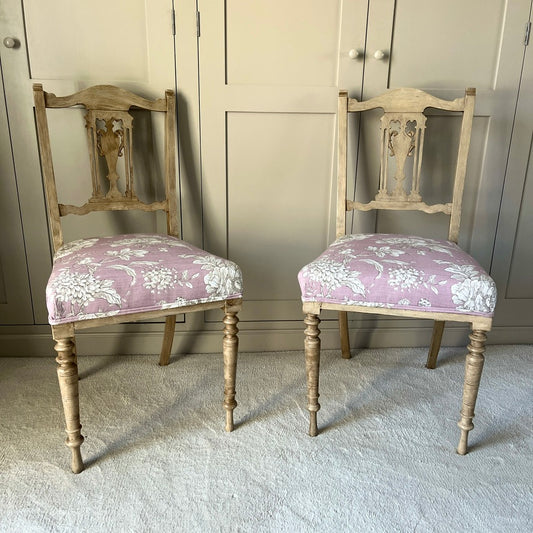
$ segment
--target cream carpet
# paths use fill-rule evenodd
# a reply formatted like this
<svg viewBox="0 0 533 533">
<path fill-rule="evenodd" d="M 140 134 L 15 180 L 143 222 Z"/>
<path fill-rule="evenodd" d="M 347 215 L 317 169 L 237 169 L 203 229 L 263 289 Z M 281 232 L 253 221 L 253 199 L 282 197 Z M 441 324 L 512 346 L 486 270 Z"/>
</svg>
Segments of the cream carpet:
<svg viewBox="0 0 533 533">
<path fill-rule="evenodd" d="M 532 386 L 533 346 L 492 346 L 488 347 L 469 455 L 462 457 L 455 453 L 459 432 L 457 423 L 462 386 L 464 349 L 442 348 L 438 369 L 426 371 L 424 349 L 361 350 L 348 362 L 337 352 L 327 351 L 322 354 L 320 436 L 308 438 L 303 354 L 298 352 L 240 354 L 235 432 L 223 432 L 222 387 L 221 355 L 174 356 L 166 369 L 157 366 L 157 356 L 80 357 L 80 391 L 83 432 L 87 439 L 81 449 L 88 469 L 76 476 L 69 472 L 69 450 L 64 446 L 63 418 L 53 358 L 0 358 L 0 532 L 132 532 L 171 531 L 198 532 L 425 531 L 514 532 L 533 531 Z"/>
</svg>

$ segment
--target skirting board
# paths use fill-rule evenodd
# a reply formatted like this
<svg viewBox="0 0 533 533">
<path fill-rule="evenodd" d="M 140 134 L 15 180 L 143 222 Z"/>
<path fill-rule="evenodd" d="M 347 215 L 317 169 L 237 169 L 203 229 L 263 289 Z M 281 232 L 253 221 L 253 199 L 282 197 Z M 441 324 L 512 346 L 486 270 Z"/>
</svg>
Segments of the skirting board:
<svg viewBox="0 0 533 533">
<path fill-rule="evenodd" d="M 76 334 L 78 355 L 111 355 L 158 354 L 161 346 L 163 326 L 149 325 L 145 331 L 123 332 L 81 331 Z M 418 328 L 368 328 L 350 329 L 351 346 L 356 348 L 409 347 L 421 347 L 430 345 L 431 327 Z M 243 352 L 254 352 L 303 350 L 304 333 L 303 327 L 290 329 L 244 329 L 239 332 L 239 349 Z M 0 356 L 55 356 L 54 343 L 49 332 L 44 332 L 42 326 L 36 326 L 37 331 L 20 333 L 0 334 Z M 203 331 L 176 332 L 172 353 L 220 353 L 222 348 L 222 331 Z M 488 344 L 533 344 L 533 327 L 495 327 L 488 335 Z M 461 325 L 450 324 L 446 327 L 443 339 L 442 346 L 452 346 L 465 347 L 468 342 L 468 327 Z M 337 327 L 324 327 L 320 336 L 322 349 L 339 349 L 340 345 Z"/>
</svg>

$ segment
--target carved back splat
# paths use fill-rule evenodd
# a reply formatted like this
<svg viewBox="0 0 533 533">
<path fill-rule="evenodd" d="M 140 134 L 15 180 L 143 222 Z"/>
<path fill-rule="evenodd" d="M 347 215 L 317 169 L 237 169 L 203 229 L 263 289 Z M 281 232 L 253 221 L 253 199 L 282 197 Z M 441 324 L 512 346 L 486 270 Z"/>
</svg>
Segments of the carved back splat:
<svg viewBox="0 0 533 533">
<path fill-rule="evenodd" d="M 379 190 L 374 199 L 379 200 L 399 200 L 413 202 L 420 202 L 421 198 L 419 190 L 419 182 L 426 117 L 421 113 L 406 115 L 398 113 L 385 113 L 381 119 L 381 166 Z M 395 158 L 396 164 L 395 174 L 393 176 L 395 183 L 394 189 L 389 194 L 387 186 L 389 174 L 389 161 L 391 157 Z M 410 158 L 412 162 L 411 174 L 412 178 L 409 195 L 405 189 L 406 173 L 406 167 Z"/>
<path fill-rule="evenodd" d="M 460 221 L 460 214 L 473 117 L 475 89 L 467 89 L 464 97 L 452 101 L 442 100 L 420 90 L 403 88 L 389 91 L 380 96 L 362 102 L 349 98 L 346 91 L 341 91 L 339 95 L 338 120 L 339 147 L 338 158 L 337 236 L 345 235 L 346 212 L 355 209 L 365 211 L 374 209 L 419 210 L 428 213 L 444 213 L 450 216 L 448 239 L 457 243 Z M 452 203 L 426 205 L 420 194 L 421 171 L 426 123 L 425 108 L 433 108 L 453 112 L 459 112 L 463 114 L 455 176 Z M 346 183 L 347 117 L 350 112 L 361 112 L 382 107 L 384 113 L 381 118 L 381 143 L 379 187 L 374 199 L 367 203 L 355 202 L 346 198 Z"/>
<path fill-rule="evenodd" d="M 93 195 L 89 201 L 94 202 L 100 201 L 104 198 L 108 200 L 138 200 L 134 193 L 133 180 L 133 164 L 131 156 L 132 132 L 133 117 L 128 112 L 117 112 L 89 110 L 85 116 L 89 147 L 93 190 Z M 108 173 L 106 177 L 109 182 L 109 188 L 107 194 L 103 195 L 100 184 L 102 183 L 98 161 L 98 156 L 105 158 Z M 117 171 L 118 158 L 125 156 L 125 191 L 123 195 L 120 191 L 117 184 L 120 177 Z"/>
<path fill-rule="evenodd" d="M 123 89 L 107 85 L 94 86 L 66 97 L 57 97 L 51 93 L 44 92 L 41 84 L 34 84 L 33 89 L 38 133 L 44 179 L 52 233 L 55 251 L 63 244 L 60 217 L 70 214 L 82 215 L 95 211 L 136 209 L 146 211 L 164 210 L 167 215 L 167 228 L 170 235 L 178 236 L 175 155 L 175 100 L 173 91 L 167 90 L 164 99 L 148 100 Z M 83 206 L 66 205 L 58 203 L 46 112 L 46 108 L 68 108 L 81 105 L 86 108 L 85 123 L 87 132 L 92 182 L 92 195 Z M 135 192 L 132 155 L 133 119 L 129 109 L 140 109 L 165 113 L 165 200 L 145 203 L 138 198 Z M 124 158 L 124 176 L 120 175 L 118 168 L 119 158 Z M 102 184 L 107 185 L 103 191 Z"/>
</svg>

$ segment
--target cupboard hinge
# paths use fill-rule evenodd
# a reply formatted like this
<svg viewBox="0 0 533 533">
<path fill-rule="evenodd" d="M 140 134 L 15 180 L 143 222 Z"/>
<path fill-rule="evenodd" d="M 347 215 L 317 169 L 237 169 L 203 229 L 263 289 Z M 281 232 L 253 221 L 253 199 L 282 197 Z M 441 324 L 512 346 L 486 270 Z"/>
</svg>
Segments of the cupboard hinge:
<svg viewBox="0 0 533 533">
<path fill-rule="evenodd" d="M 530 36 L 532 23 L 531 22 L 527 22 L 525 30 L 524 45 L 527 46 L 529 45 Z"/>
<path fill-rule="evenodd" d="M 196 16 L 196 21 L 197 33 L 197 37 L 200 37 L 201 32 L 200 29 L 200 13 L 201 12 L 197 11 Z"/>
<path fill-rule="evenodd" d="M 176 34 L 176 26 L 175 11 L 176 10 L 172 9 L 171 17 L 172 29 L 172 35 L 175 36 Z"/>
</svg>

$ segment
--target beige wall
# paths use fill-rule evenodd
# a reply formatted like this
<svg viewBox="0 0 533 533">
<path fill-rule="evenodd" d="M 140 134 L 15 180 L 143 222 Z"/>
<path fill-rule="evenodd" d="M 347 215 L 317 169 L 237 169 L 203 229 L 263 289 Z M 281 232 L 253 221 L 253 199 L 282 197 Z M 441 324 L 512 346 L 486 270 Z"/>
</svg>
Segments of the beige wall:
<svg viewBox="0 0 533 533">
<path fill-rule="evenodd" d="M 527 312 L 533 302 L 527 268 L 531 221 L 525 206 L 531 205 L 529 161 L 531 104 L 521 97 L 516 123 L 514 112 L 522 80 L 522 95 L 531 92 L 531 52 L 519 39 L 529 15 L 531 0 L 519 0 L 509 9 L 504 2 L 421 2 L 402 0 L 367 3 L 354 0 L 281 2 L 232 0 L 224 13 L 221 2 L 201 0 L 201 36 L 197 39 L 195 2 L 176 2 L 177 37 L 171 35 L 171 1 L 121 1 L 102 19 L 109 3 L 104 0 L 86 5 L 71 4 L 66 14 L 63 2 L 24 1 L 5 0 L 0 7 L 0 30 L 20 41 L 16 49 L 1 48 L 5 102 L 0 115 L 2 176 L 1 223 L 11 231 L 1 244 L 0 317 L 0 354 L 52 354 L 43 295 L 51 260 L 32 109 L 31 85 L 35 80 L 61 95 L 96 82 L 114 83 L 153 96 L 177 81 L 183 238 L 238 261 L 245 273 L 246 299 L 240 326 L 242 350 L 302 349 L 303 332 L 296 272 L 320 252 L 333 236 L 336 95 L 339 88 L 348 89 L 351 95 L 368 97 L 395 85 L 414 85 L 446 98 L 460 96 L 467 84 L 479 90 L 460 242 L 497 278 L 502 308 L 488 342 L 533 342 L 533 324 Z M 352 341 L 358 346 L 427 345 L 432 327 L 426 322 L 351 316 Z M 119 326 L 79 335 L 80 351 L 87 353 L 154 353 L 159 350 L 161 324 Z M 177 327 L 176 351 L 218 351 L 220 347 L 218 316 L 208 313 L 185 317 Z M 391 228 L 412 231 L 420 222 L 387 216 L 376 219 L 363 216 L 354 220 L 353 231 Z M 335 317 L 325 314 L 322 339 L 325 347 L 338 347 Z M 451 325 L 443 343 L 463 344 L 467 329 Z M 71 143 L 60 160 L 67 173 L 79 163 Z M 363 176 L 364 151 L 351 160 L 351 173 Z M 453 136 L 453 121 L 443 125 L 444 137 Z M 441 222 L 434 222 L 428 230 L 438 235 Z M 512 163 L 506 175 L 506 160 L 511 146 Z M 383 60 L 373 58 L 377 49 L 386 52 Z M 428 162 L 437 152 L 438 146 L 429 147 Z M 349 57 L 351 48 L 360 51 L 356 59 Z M 114 221 L 106 220 L 103 227 L 113 229 Z M 357 193 L 366 193 L 360 178 Z"/>
</svg>

